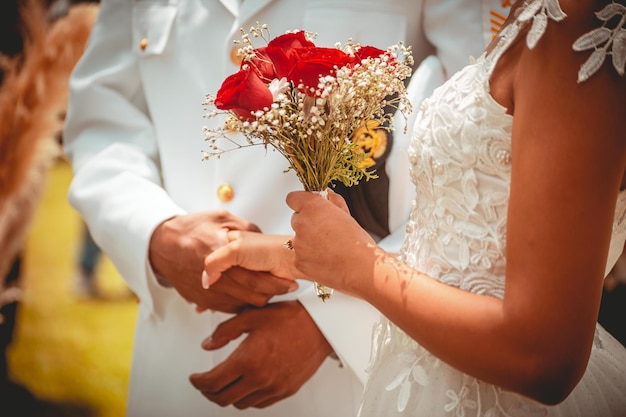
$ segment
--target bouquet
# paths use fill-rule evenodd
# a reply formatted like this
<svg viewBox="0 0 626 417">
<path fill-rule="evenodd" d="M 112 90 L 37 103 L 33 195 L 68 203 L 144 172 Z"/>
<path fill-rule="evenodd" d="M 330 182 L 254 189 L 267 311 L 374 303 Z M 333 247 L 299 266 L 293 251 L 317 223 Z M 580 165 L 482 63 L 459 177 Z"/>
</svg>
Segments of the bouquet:
<svg viewBox="0 0 626 417">
<path fill-rule="evenodd" d="M 306 190 L 325 196 L 329 185 L 337 180 L 347 186 L 357 185 L 360 181 L 376 178 L 375 171 L 369 170 L 370 152 L 353 138 L 356 134 L 381 129 L 389 130 L 394 111 L 399 110 L 405 119 L 412 109 L 407 96 L 404 82 L 411 74 L 412 57 L 410 48 L 400 43 L 383 50 L 370 46 L 362 46 L 349 40 L 344 45 L 338 44 L 333 48 L 318 47 L 314 43 L 315 35 L 304 31 L 289 32 L 270 40 L 268 26 L 258 24 L 247 32 L 242 30 L 239 53 L 243 55 L 240 71 L 226 78 L 216 95 L 206 94 L 207 119 L 226 114 L 225 123 L 217 128 L 204 128 L 205 138 L 210 144 L 210 150 L 203 151 L 204 159 L 218 157 L 231 150 L 257 145 L 268 146 L 281 153 L 288 160 L 289 170 L 293 170 Z M 329 288 L 316 284 L 318 295 L 325 301 L 333 292 Z M 229 135 L 234 131 L 240 132 L 246 140 L 239 143 L 236 136 Z M 262 39 L 266 46 L 254 47 L 252 39 Z"/>
</svg>

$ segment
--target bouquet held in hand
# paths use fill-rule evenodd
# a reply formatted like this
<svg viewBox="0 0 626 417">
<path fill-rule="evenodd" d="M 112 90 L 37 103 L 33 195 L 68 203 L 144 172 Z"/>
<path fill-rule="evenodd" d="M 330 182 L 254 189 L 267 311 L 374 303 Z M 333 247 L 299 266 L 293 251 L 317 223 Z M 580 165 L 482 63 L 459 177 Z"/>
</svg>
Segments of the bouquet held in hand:
<svg viewBox="0 0 626 417">
<path fill-rule="evenodd" d="M 205 117 L 228 115 L 223 125 L 213 129 L 205 128 L 205 137 L 211 148 L 204 152 L 204 158 L 217 157 L 231 150 L 257 145 L 270 146 L 284 156 L 306 190 L 324 194 L 327 187 L 335 180 L 350 186 L 377 176 L 370 168 L 369 149 L 365 149 L 352 136 L 376 129 L 390 129 L 392 117 L 397 109 L 405 118 L 412 108 L 406 94 L 405 81 L 411 74 L 412 57 L 411 50 L 400 43 L 384 50 L 348 41 L 333 48 L 319 47 L 313 43 L 314 35 L 304 31 L 289 32 L 270 40 L 267 26 L 256 25 L 247 33 L 242 31 L 241 52 L 243 59 L 239 71 L 226 78 L 216 95 L 208 94 L 204 107 L 210 110 Z M 260 47 L 254 47 L 252 39 L 262 39 L 267 45 Z M 323 294 L 330 289 L 317 288 L 323 300 L 329 296 Z M 246 140 L 239 140 L 240 136 L 231 135 L 232 131 L 240 132 Z"/>
</svg>

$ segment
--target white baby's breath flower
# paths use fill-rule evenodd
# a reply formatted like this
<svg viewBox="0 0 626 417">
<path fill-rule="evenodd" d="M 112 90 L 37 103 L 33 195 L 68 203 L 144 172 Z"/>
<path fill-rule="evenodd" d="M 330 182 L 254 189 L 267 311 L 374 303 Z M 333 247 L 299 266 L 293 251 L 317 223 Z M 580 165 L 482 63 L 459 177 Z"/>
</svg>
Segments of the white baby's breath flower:
<svg viewBox="0 0 626 417">
<path fill-rule="evenodd" d="M 283 78 L 279 79 L 275 79 L 270 82 L 268 88 L 272 94 L 274 101 L 279 100 L 281 96 L 284 96 L 284 93 L 289 89 L 291 85 L 287 79 L 283 77 Z"/>
</svg>

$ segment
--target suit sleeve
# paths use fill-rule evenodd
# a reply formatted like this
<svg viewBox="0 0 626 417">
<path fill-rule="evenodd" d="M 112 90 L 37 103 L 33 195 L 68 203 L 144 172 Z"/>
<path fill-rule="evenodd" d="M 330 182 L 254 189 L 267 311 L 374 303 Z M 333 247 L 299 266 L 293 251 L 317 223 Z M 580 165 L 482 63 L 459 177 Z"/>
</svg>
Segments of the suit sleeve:
<svg viewBox="0 0 626 417">
<path fill-rule="evenodd" d="M 131 2 L 119 0 L 103 1 L 85 53 L 75 69 L 70 81 L 70 99 L 64 135 L 65 151 L 73 166 L 74 177 L 69 190 L 69 203 L 83 216 L 96 242 L 107 254 L 130 287 L 150 310 L 156 311 L 154 300 L 160 291 L 170 291 L 159 286 L 150 270 L 147 258 L 149 240 L 155 227 L 164 220 L 184 212 L 168 196 L 162 187 L 158 159 L 159 151 L 144 96 L 138 71 L 135 53 L 132 48 Z"/>
</svg>

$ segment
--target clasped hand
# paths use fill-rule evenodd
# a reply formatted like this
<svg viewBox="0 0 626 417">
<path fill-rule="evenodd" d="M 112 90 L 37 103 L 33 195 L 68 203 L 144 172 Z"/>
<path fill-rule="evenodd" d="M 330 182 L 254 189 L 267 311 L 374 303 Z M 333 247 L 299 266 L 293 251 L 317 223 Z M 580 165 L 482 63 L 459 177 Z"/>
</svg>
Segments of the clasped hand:
<svg viewBox="0 0 626 417">
<path fill-rule="evenodd" d="M 376 244 L 370 236 L 350 215 L 346 204 L 342 197 L 330 190 L 328 200 L 308 192 L 293 192 L 288 195 L 287 203 L 294 211 L 291 224 L 296 236 L 263 235 L 239 229 L 230 231 L 226 235 L 229 243 L 212 252 L 205 260 L 202 283 L 205 288 L 212 288 L 220 282 L 224 273 L 235 266 L 257 271 L 267 271 L 274 276 L 292 279 L 299 278 L 317 282 L 350 293 L 358 293 L 358 279 L 372 273 L 371 265 Z M 284 243 L 290 238 L 293 251 L 285 248 Z"/>
<path fill-rule="evenodd" d="M 231 313 L 236 313 L 249 306 L 264 306 L 273 295 L 283 294 L 294 290 L 298 287 L 294 281 L 274 277 L 267 273 L 251 271 L 238 267 L 224 271 L 224 278 L 208 291 L 202 288 L 200 278 L 202 274 L 205 256 L 227 243 L 227 231 L 244 230 L 257 234 L 261 231 L 257 226 L 225 211 L 214 211 L 188 214 L 174 217 L 160 224 L 152 235 L 149 248 L 149 258 L 154 272 L 174 288 L 187 301 L 196 305 L 199 312 L 207 309 Z"/>
</svg>

